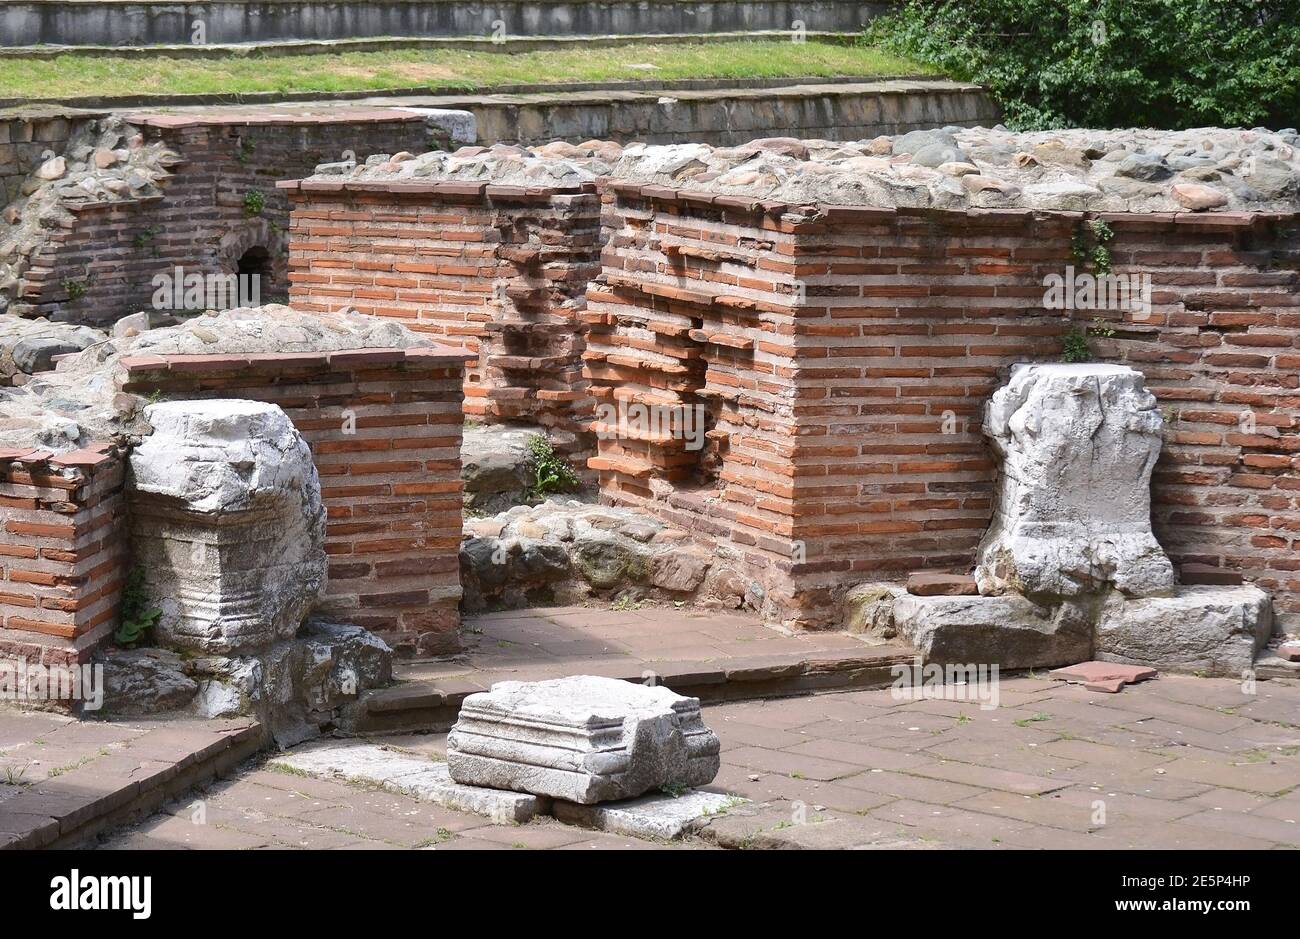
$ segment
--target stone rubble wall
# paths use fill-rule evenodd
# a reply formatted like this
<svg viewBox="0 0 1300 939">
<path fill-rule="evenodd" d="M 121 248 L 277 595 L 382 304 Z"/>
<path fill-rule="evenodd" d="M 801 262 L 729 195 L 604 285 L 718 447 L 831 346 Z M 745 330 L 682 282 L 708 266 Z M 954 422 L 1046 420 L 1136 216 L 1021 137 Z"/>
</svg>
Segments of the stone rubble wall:
<svg viewBox="0 0 1300 939">
<path fill-rule="evenodd" d="M 490 422 L 522 422 L 547 428 L 568 453 L 585 457 L 593 451 L 588 425 L 593 404 L 581 369 L 586 330 L 579 316 L 587 283 L 600 272 L 600 201 L 593 184 L 577 187 L 523 186 L 433 182 L 373 183 L 320 178 L 283 185 L 296 204 L 290 224 L 290 300 L 296 308 L 320 313 L 345 308 L 401 320 L 410 330 L 478 352 L 466 375 L 466 416 Z"/>
<path fill-rule="evenodd" d="M 349 149 L 364 161 L 368 155 L 449 145 L 449 135 L 418 112 L 387 108 L 334 108 L 327 114 L 210 113 L 190 115 L 126 114 L 120 118 L 144 151 L 158 150 L 160 156 L 149 163 L 148 183 L 116 194 L 61 200 L 60 224 L 32 233 L 37 240 L 10 300 L 14 313 L 99 326 L 153 305 L 157 274 L 172 274 L 179 265 L 188 274 L 234 274 L 241 256 L 252 248 L 265 248 L 271 261 L 257 302 L 270 302 L 286 295 L 288 200 L 274 186 L 279 179 L 307 174 L 319 163 L 339 159 Z M 247 211 L 244 200 L 250 193 L 261 194 L 265 204 L 256 216 Z M 20 213 L 30 212 L 26 201 L 15 204 Z M 97 171 L 107 177 L 117 173 L 117 167 Z"/>
<path fill-rule="evenodd" d="M 71 137 L 81 128 L 92 124 L 104 115 L 99 112 L 57 108 L 36 108 L 19 111 L 0 112 L 0 201 L 6 204 L 19 197 L 21 187 L 30 174 L 45 160 L 45 151 L 64 152 Z"/>
</svg>

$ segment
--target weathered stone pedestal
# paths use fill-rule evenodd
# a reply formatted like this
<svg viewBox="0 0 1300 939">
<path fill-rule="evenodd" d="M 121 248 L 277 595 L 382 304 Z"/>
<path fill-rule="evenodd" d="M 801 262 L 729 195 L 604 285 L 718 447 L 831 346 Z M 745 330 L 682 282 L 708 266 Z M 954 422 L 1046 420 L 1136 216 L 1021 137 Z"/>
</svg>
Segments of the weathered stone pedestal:
<svg viewBox="0 0 1300 939">
<path fill-rule="evenodd" d="M 141 576 L 144 606 L 161 611 L 151 641 L 163 648 L 107 655 L 110 712 L 124 714 L 178 709 L 204 718 L 256 713 L 279 745 L 292 745 L 340 722 L 363 690 L 390 681 L 392 652 L 384 642 L 358 626 L 305 621 L 326 579 L 325 518 L 318 476 L 308 445 L 279 406 L 243 400 L 162 402 L 144 410 L 153 432 L 130 456 L 129 504 L 133 562 Z"/>
<path fill-rule="evenodd" d="M 921 596 L 895 591 L 871 605 L 872 616 L 892 615 L 892 623 L 875 630 L 895 629 L 929 660 L 943 664 L 997 664 L 1003 668 L 1060 667 L 1096 657 L 1106 661 L 1235 676 L 1250 665 L 1272 631 L 1271 603 L 1267 595 L 1254 586 L 1176 586 L 1172 565 L 1150 529 L 1150 477 L 1162 444 L 1162 419 L 1140 373 L 1128 367 L 1099 364 L 1020 365 L 987 405 L 984 428 L 1001 460 L 994 517 L 978 551 L 975 575 L 980 596 Z"/>
<path fill-rule="evenodd" d="M 533 683 L 499 682 L 490 691 L 467 696 L 447 742 L 447 760 L 452 779 L 461 784 L 532 793 L 585 804 L 632 798 L 663 786 L 692 787 L 710 783 L 720 767 L 719 740 L 702 722 L 698 699 L 680 696 L 667 689 L 594 676 L 579 676 Z"/>
<path fill-rule="evenodd" d="M 1173 568 L 1152 532 L 1150 518 L 1150 475 L 1161 449 L 1163 421 L 1141 373 L 1125 366 L 1096 364 L 1016 365 L 1008 384 L 996 392 L 986 407 L 984 429 L 1001 461 L 993 520 L 978 550 L 976 576 L 981 594 L 1020 593 L 1038 597 L 1064 598 L 1096 594 L 1111 587 L 1129 596 L 1148 596 L 1170 591 L 1174 584 Z"/>
<path fill-rule="evenodd" d="M 144 415 L 155 430 L 130 456 L 130 525 L 134 563 L 142 571 L 146 601 L 162 611 L 154 639 L 162 646 L 216 654 L 252 652 L 293 636 L 322 590 L 326 574 L 324 514 L 318 476 L 307 444 L 278 406 L 243 400 L 167 402 L 147 407 Z"/>
</svg>

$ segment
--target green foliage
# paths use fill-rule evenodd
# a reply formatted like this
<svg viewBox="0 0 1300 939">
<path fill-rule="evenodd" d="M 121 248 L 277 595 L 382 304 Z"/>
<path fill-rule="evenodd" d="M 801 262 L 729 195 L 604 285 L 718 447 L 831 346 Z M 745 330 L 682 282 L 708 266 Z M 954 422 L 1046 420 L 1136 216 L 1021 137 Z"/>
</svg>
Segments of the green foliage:
<svg viewBox="0 0 1300 939">
<path fill-rule="evenodd" d="M 581 481 L 571 466 L 560 456 L 556 454 L 549 440 L 541 435 L 533 435 L 529 441 L 530 461 L 534 471 L 534 482 L 531 493 L 533 498 L 543 498 L 552 493 L 573 491 L 579 487 Z"/>
<path fill-rule="evenodd" d="M 1115 334 L 1115 330 L 1108 325 L 1104 319 L 1098 317 L 1093 320 L 1092 325 L 1086 329 L 1076 326 L 1063 336 L 1063 361 L 1070 363 L 1076 363 L 1092 361 L 1093 355 L 1088 339 L 1092 337 L 1101 338 L 1112 338 Z"/>
<path fill-rule="evenodd" d="M 1106 274 L 1112 270 L 1112 259 L 1106 244 L 1114 238 L 1114 232 L 1104 220 L 1095 219 L 1075 227 L 1071 241 L 1071 254 L 1076 264 L 1085 268 L 1091 266 L 1097 274 Z"/>
<path fill-rule="evenodd" d="M 953 77 L 986 84 L 1004 107 L 1007 125 L 1015 129 L 1142 126 L 1173 128 L 1204 126 L 1294 126 L 1300 96 L 1300 4 L 1292 0 L 908 0 L 899 13 L 872 21 L 862 41 L 895 54 L 913 57 Z"/>
<path fill-rule="evenodd" d="M 156 237 L 162 232 L 161 226 L 151 225 L 136 234 L 133 240 L 136 248 L 142 250 L 152 247 L 151 253 L 155 257 L 159 256 L 159 251 L 155 241 Z"/>
<path fill-rule="evenodd" d="M 62 281 L 62 286 L 69 298 L 70 302 L 76 302 L 83 298 L 87 292 L 87 288 L 84 282 L 78 281 L 71 279 L 66 279 Z"/>
<path fill-rule="evenodd" d="M 245 214 L 251 217 L 260 216 L 265 206 L 265 197 L 263 193 L 256 191 L 250 191 L 244 196 L 243 205 Z"/>
<path fill-rule="evenodd" d="M 135 567 L 129 573 L 122 593 L 121 616 L 121 624 L 114 634 L 114 639 L 119 645 L 128 646 L 140 641 L 155 627 L 161 614 L 161 610 L 149 608 L 145 594 L 144 583 L 145 573 L 143 567 Z"/>
</svg>

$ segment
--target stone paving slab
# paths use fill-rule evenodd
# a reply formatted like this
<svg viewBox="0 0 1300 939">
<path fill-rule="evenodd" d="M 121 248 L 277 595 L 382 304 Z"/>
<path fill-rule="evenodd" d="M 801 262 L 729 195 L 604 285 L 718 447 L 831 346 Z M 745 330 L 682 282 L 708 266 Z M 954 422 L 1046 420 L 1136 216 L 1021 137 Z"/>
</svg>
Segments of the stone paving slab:
<svg viewBox="0 0 1300 939">
<path fill-rule="evenodd" d="M 862 638 L 839 632 L 790 633 L 762 625 L 756 616 L 658 607 L 619 611 L 588 607 L 555 607 L 510 611 L 466 617 L 463 629 L 469 648 L 455 663 L 444 660 L 404 662 L 394 666 L 399 685 L 368 692 L 363 700 L 364 715 L 350 729 L 361 733 L 444 730 L 452 725 L 463 698 L 503 680 L 532 681 L 585 674 L 663 685 L 677 692 L 710 701 L 760 698 L 845 687 L 877 686 L 891 682 L 890 665 L 913 660 L 914 651 L 904 645 L 869 645 Z"/>
<path fill-rule="evenodd" d="M 623 801 L 592 805 L 582 805 L 561 800 L 554 803 L 553 813 L 560 821 L 613 833 L 653 839 L 671 840 L 745 803 L 745 799 L 724 793 L 704 791 L 689 791 L 678 794 L 657 793 Z"/>
<path fill-rule="evenodd" d="M 445 762 L 432 760 L 429 753 L 406 755 L 383 746 L 353 741 L 325 741 L 294 749 L 291 753 L 274 757 L 267 763 L 270 768 L 375 786 L 449 808 L 481 815 L 503 822 L 524 823 L 548 809 L 549 799 L 532 795 L 460 784 L 452 780 Z"/>
<path fill-rule="evenodd" d="M 1086 691 L 1040 677 L 1012 676 L 1004 684 L 1026 699 L 989 711 L 948 707 L 951 703 L 892 695 L 890 688 L 705 706 L 704 719 L 722 740 L 722 770 L 706 792 L 750 800 L 699 822 L 698 831 L 672 843 L 615 835 L 540 817 L 524 825 L 503 825 L 382 790 L 252 768 L 207 796 L 209 831 L 188 821 L 191 803 L 107 839 L 106 847 L 174 846 L 309 847 L 351 850 L 367 847 L 420 847 L 438 850 L 692 848 L 838 849 L 1033 848 L 1088 849 L 1282 849 L 1300 847 L 1300 681 L 1286 679 L 1257 682 L 1253 696 L 1232 680 L 1169 676 L 1127 687 L 1118 695 Z M 438 735 L 382 737 L 382 743 L 435 759 L 446 745 Z M 1195 743 L 1179 744 L 1180 731 Z"/>
</svg>

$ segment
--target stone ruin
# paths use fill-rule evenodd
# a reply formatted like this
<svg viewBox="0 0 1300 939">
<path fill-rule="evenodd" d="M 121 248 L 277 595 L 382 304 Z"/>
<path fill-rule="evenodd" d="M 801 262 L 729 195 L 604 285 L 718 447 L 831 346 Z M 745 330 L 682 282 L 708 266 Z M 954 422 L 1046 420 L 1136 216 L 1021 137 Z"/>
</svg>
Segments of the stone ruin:
<svg viewBox="0 0 1300 939">
<path fill-rule="evenodd" d="M 488 691 L 467 696 L 447 740 L 447 764 L 452 779 L 460 784 L 530 793 L 584 805 L 638 797 L 653 790 L 703 786 L 712 781 L 721 766 L 719 738 L 702 723 L 699 700 L 678 695 L 667 689 L 594 676 L 578 676 L 532 683 L 498 682 Z"/>
<path fill-rule="evenodd" d="M 883 588 L 872 602 L 889 607 L 875 627 L 896 630 L 930 660 L 941 663 L 995 662 L 1006 669 L 1057 666 L 1090 659 L 1238 676 L 1250 668 L 1274 629 L 1269 596 L 1255 586 L 1178 586 L 1173 567 L 1150 528 L 1150 476 L 1160 453 L 1162 419 L 1140 373 L 1125 366 L 1097 364 L 1020 365 L 988 404 L 983 427 L 1001 461 L 992 522 L 979 547 L 974 578 L 977 595 L 917 596 L 897 588 Z"/>
<path fill-rule="evenodd" d="M 819 628 L 844 623 L 852 586 L 919 570 L 970 570 L 992 512 L 997 467 L 979 424 L 983 406 L 1016 364 L 1058 358 L 1065 335 L 1083 329 L 1101 356 L 1141 370 L 1163 406 L 1174 410 L 1161 463 L 1153 469 L 1153 521 L 1181 583 L 1255 580 L 1274 592 L 1283 624 L 1300 615 L 1300 585 L 1290 573 L 1287 478 L 1296 418 L 1281 375 L 1295 366 L 1292 257 L 1299 182 L 1295 130 L 1061 131 L 1017 135 L 1002 128 L 945 128 L 861 141 L 766 139 L 735 147 L 558 142 L 541 147 L 471 147 L 369 165 L 338 165 L 287 187 L 296 206 L 291 222 L 291 302 L 322 312 L 347 304 L 478 353 L 467 373 L 467 407 L 476 419 L 544 429 L 567 455 L 596 478 L 602 501 L 646 513 L 723 553 L 746 605 L 790 628 Z M 1043 278 L 1076 270 L 1094 276 L 1092 256 L 1151 286 L 1149 311 L 1104 310 L 1098 328 L 1083 310 L 1048 306 Z M 495 324 L 527 323 L 542 310 L 580 339 L 558 355 L 506 355 L 507 372 L 493 371 Z M 699 414 L 703 446 L 690 448 L 672 423 L 646 430 L 629 419 L 637 409 Z M 1261 429 L 1230 433 L 1245 408 Z M 1251 536 L 1242 521 L 1285 533 Z"/>
<path fill-rule="evenodd" d="M 275 740 L 285 746 L 342 722 L 362 691 L 389 681 L 393 651 L 380 636 L 412 641 L 398 610 L 383 614 L 390 597 L 410 608 L 413 627 L 458 598 L 453 560 L 439 565 L 459 540 L 458 510 L 443 541 L 433 525 L 425 538 L 384 542 L 386 522 L 328 534 L 326 514 L 392 503 L 394 485 L 408 485 L 430 494 L 402 504 L 407 517 L 446 517 L 440 499 L 459 509 L 458 458 L 436 466 L 433 415 L 445 415 L 453 455 L 459 443 L 462 358 L 385 321 L 345 314 L 324 320 L 279 307 L 213 313 L 166 328 L 121 330 L 0 392 L 0 459 L 11 488 L 21 480 L 33 494 L 31 511 L 5 511 L 8 577 L 33 584 L 32 604 L 8 592 L 0 600 L 27 610 L 27 616 L 6 615 L 3 638 L 8 648 L 50 664 L 99 660 L 106 666 L 106 709 L 117 714 L 176 712 L 210 717 L 257 713 Z M 380 492 L 359 491 L 371 468 L 356 458 L 377 435 L 393 458 L 411 446 L 423 459 L 406 474 L 389 469 Z M 143 628 L 148 646 L 132 635 L 125 650 L 107 643 L 114 628 Z M 403 423 L 422 430 L 407 443 L 397 443 Z M 330 555 L 350 554 L 347 566 L 331 565 Z M 19 566 L 45 570 L 44 576 L 22 575 Z M 396 574 L 402 591 L 383 592 Z"/>
<path fill-rule="evenodd" d="M 48 322 L 0 334 L 0 366 L 8 371 L 0 436 L 10 496 L 32 499 L 30 525 L 73 511 L 78 531 L 131 531 L 151 563 L 141 590 L 160 599 L 158 633 L 170 648 L 112 653 L 132 666 L 114 680 L 136 698 L 148 673 L 161 703 L 208 714 L 297 700 L 283 740 L 346 721 L 343 689 L 387 677 L 385 643 L 405 655 L 456 653 L 459 610 L 629 597 L 751 609 L 790 628 L 848 625 L 875 639 L 901 635 L 934 660 L 1035 668 L 1093 657 L 1228 674 L 1248 667 L 1274 630 L 1295 622 L 1300 586 L 1287 572 L 1294 518 L 1291 451 L 1299 423 L 1285 375 L 1295 366 L 1294 274 L 1276 266 L 1298 249 L 1294 131 L 1056 132 L 1034 135 L 952 128 L 859 142 L 768 140 L 733 148 L 604 144 L 476 148 L 334 166 L 284 188 L 295 201 L 288 258 L 294 305 L 188 319 L 158 330 L 147 316 L 103 334 Z M 45 657 L 95 654 L 115 624 L 125 564 L 112 537 L 95 540 L 103 579 L 68 574 L 5 616 L 3 641 L 35 643 Z M 1047 365 L 1078 316 L 1046 305 L 1043 278 L 1106 248 L 1115 265 L 1152 278 L 1149 309 L 1111 311 L 1091 342 L 1114 365 Z M 526 453 L 539 435 L 575 468 L 579 492 L 543 499 Z M 700 415 L 698 450 L 675 423 L 636 429 L 626 415 L 636 407 Z M 907 572 L 972 571 L 946 596 L 899 586 Z M 151 452 L 186 453 L 194 476 L 177 476 Z M 234 501 L 214 514 L 205 487 Z M 51 541 L 50 559 L 85 549 Z M 1250 406 L 1241 434 L 1222 430 Z"/>
</svg>

